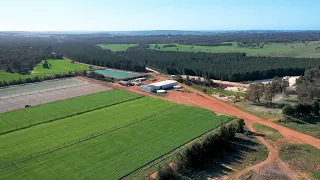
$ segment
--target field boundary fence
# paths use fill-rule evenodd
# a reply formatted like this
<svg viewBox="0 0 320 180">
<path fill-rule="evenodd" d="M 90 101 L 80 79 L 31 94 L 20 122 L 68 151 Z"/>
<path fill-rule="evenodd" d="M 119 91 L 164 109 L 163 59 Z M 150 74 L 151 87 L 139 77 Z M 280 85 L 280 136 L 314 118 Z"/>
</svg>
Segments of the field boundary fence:
<svg viewBox="0 0 320 180">
<path fill-rule="evenodd" d="M 141 170 L 145 167 L 151 168 L 166 160 L 168 158 L 177 153 L 177 151 L 178 151 L 183 149 L 191 143 L 199 140 L 203 137 L 213 133 L 219 129 L 221 125 L 220 125 L 207 131 L 193 138 L 187 142 L 173 149 L 159 157 L 135 169 L 135 170 L 128 173 L 127 174 L 120 177 L 119 180 L 125 179 L 131 175 Z M 229 124 L 233 122 L 235 118 L 230 118 L 228 122 L 225 123 L 228 124 Z"/>
<path fill-rule="evenodd" d="M 28 162 L 32 160 L 46 155 L 57 151 L 80 143 L 83 142 L 93 139 L 118 130 L 141 122 L 149 119 L 158 115 L 164 114 L 162 113 L 165 112 L 169 112 L 165 110 L 172 110 L 174 109 L 164 108 L 166 109 L 160 111 L 156 114 L 152 114 L 148 116 L 142 118 L 136 121 L 129 123 L 123 125 L 118 127 L 114 127 L 113 129 L 104 130 L 96 133 L 92 133 L 91 135 L 81 138 L 77 139 L 74 141 L 66 143 L 64 143 L 53 148 L 48 150 L 44 150 L 44 151 L 29 155 L 30 157 L 31 158 L 26 158 L 16 162 L 13 161 L 12 164 L 7 165 L 2 167 L 0 167 L 0 171 L 2 171 L 18 165 L 21 164 Z M 177 105 L 177 107 L 182 107 L 181 105 Z M 142 98 L 143 96 L 139 97 Z"/>
<path fill-rule="evenodd" d="M 90 112 L 101 109 L 109 107 L 120 104 L 128 102 L 139 99 L 145 97 L 143 96 L 139 96 L 137 97 L 122 101 L 107 105 L 102 106 L 95 108 L 83 111 L 76 113 L 70 114 L 62 117 L 56 118 L 46 121 L 30 124 L 30 125 L 22 127 L 7 131 L 3 132 L 0 132 L 0 136 L 4 134 L 5 134 L 17 131 L 24 129 L 25 129 L 38 125 L 48 123 L 55 121 L 61 120 L 67 118 L 79 115 Z"/>
</svg>

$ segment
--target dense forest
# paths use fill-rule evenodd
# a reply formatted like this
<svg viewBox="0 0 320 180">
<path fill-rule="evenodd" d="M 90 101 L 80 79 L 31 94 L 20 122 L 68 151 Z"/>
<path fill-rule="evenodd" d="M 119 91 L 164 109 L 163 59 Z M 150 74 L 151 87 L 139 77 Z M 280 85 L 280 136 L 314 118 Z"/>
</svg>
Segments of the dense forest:
<svg viewBox="0 0 320 180">
<path fill-rule="evenodd" d="M 301 75 L 306 69 L 320 66 L 320 59 L 304 58 L 276 57 L 256 57 L 248 56 L 244 53 L 198 53 L 153 51 L 149 51 L 132 51 L 120 52 L 119 54 L 124 57 L 131 60 L 170 74 L 180 74 L 193 75 L 218 79 L 234 81 L 243 81 L 270 78 L 276 76 L 297 75 Z"/>
<path fill-rule="evenodd" d="M 59 59 L 63 57 L 61 54 L 52 54 L 51 51 L 50 47 L 36 47 L 25 45 L 21 45 L 1 46 L 0 44 L 0 69 L 9 72 L 18 72 L 16 73 L 26 74 L 31 70 L 44 59 Z"/>
<path fill-rule="evenodd" d="M 54 48 L 56 52 L 62 53 L 67 57 L 71 59 L 76 61 L 90 64 L 95 65 L 119 69 L 135 71 L 140 72 L 144 72 L 145 70 L 145 66 L 141 63 L 127 59 L 121 56 L 120 56 L 113 52 L 108 50 L 104 50 L 96 46 L 80 43 L 62 43 L 60 44 L 55 44 Z"/>
<path fill-rule="evenodd" d="M 16 72 L 22 74 L 27 74 L 31 70 L 44 59 L 60 59 L 64 56 L 59 53 L 54 54 L 50 45 L 53 39 L 49 39 L 30 37 L 24 37 L 8 36 L 0 35 L 0 70 L 4 70 L 8 72 Z"/>
</svg>

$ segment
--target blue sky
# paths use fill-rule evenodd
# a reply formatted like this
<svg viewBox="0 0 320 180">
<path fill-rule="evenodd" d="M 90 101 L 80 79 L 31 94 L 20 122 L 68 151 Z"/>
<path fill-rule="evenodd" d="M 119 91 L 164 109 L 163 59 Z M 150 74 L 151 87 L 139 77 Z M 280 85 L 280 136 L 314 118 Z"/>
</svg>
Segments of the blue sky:
<svg viewBox="0 0 320 180">
<path fill-rule="evenodd" d="M 5 0 L 1 2 L 0 11 L 0 30 L 50 31 L 105 31 L 128 30 L 254 30 L 262 29 L 267 30 L 320 30 L 320 0 Z"/>
</svg>

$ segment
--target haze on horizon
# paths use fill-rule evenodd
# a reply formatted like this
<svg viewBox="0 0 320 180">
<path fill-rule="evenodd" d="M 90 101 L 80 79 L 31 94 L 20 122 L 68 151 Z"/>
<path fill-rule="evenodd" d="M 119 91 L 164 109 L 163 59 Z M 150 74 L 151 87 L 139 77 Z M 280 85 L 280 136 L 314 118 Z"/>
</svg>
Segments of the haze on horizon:
<svg viewBox="0 0 320 180">
<path fill-rule="evenodd" d="M 13 0 L 1 2 L 0 18 L 1 22 L 0 31 L 118 31 L 141 30 L 320 30 L 320 25 L 318 22 L 318 12 L 320 12 L 320 4 L 318 0 L 270 0 L 266 1 L 246 0 L 178 0 L 174 1 L 168 0 L 155 1 L 145 0 L 94 0 L 90 1 L 84 0 L 31 0 L 27 1 L 21 0 Z"/>
</svg>

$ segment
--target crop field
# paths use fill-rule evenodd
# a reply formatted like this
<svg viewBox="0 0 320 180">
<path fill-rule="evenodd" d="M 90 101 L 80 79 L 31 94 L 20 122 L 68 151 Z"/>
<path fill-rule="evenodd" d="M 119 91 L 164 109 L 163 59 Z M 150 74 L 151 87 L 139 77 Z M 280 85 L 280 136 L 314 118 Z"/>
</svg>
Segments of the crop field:
<svg viewBox="0 0 320 180">
<path fill-rule="evenodd" d="M 150 49 L 162 51 L 170 51 L 193 52 L 199 52 L 218 53 L 237 52 L 242 53 L 246 53 L 250 56 L 262 56 L 285 57 L 313 57 L 320 58 L 320 50 L 315 48 L 320 47 L 320 41 L 312 41 L 307 44 L 303 43 L 286 43 L 288 44 L 280 43 L 273 43 L 265 44 L 264 48 L 245 48 L 239 47 L 236 42 L 231 46 L 207 46 L 185 45 L 177 44 L 176 43 L 177 47 L 162 47 L 166 44 L 158 44 L 158 48 L 156 48 L 156 44 L 150 44 Z"/>
<path fill-rule="evenodd" d="M 72 63 L 66 60 L 60 60 L 51 59 L 47 60 L 50 65 L 51 63 L 51 68 L 47 69 L 42 67 L 43 62 L 37 65 L 31 73 L 32 74 L 27 75 L 23 75 L 16 73 L 11 73 L 0 71 L 0 81 L 5 81 L 16 80 L 20 78 L 23 79 L 29 78 L 37 76 L 43 76 L 52 74 L 65 73 L 70 71 L 74 71 L 89 70 L 89 66 L 78 64 Z"/>
<path fill-rule="evenodd" d="M 21 128 L 27 127 L 31 125 L 53 120 L 64 117 L 102 107 L 136 98 L 141 96 L 131 93 L 127 93 L 122 91 L 114 90 L 98 93 L 85 96 L 81 96 L 76 98 L 63 100 L 41 105 L 23 109 L 0 114 L 0 132 L 3 133 Z"/>
<path fill-rule="evenodd" d="M 118 51 L 126 51 L 129 47 L 133 47 L 139 45 L 137 44 L 99 44 L 97 45 L 103 49 L 107 49 L 115 52 Z"/>
<path fill-rule="evenodd" d="M 77 115 L 72 116 L 59 120 L 41 124 L 17 131 L 4 134 L 0 136 L 0 179 L 102 179 L 117 179 L 135 170 L 140 168 L 167 153 L 210 130 L 217 128 L 222 121 L 228 122 L 231 118 L 224 116 L 218 116 L 208 110 L 174 103 L 148 97 L 141 97 L 134 100 L 120 103 L 113 103 L 107 99 L 103 100 L 111 104 L 110 106 Z M 18 121 L 25 122 L 22 117 L 17 115 Z M 122 91 L 109 91 L 105 94 L 117 92 L 126 93 Z M 47 112 L 47 109 L 42 109 L 41 114 Z M 33 117 L 40 112 L 32 113 Z M 20 111 L 14 111 L 10 113 L 17 113 Z M 133 96 L 129 92 L 127 96 Z M 83 104 L 79 102 L 76 104 Z"/>
</svg>

